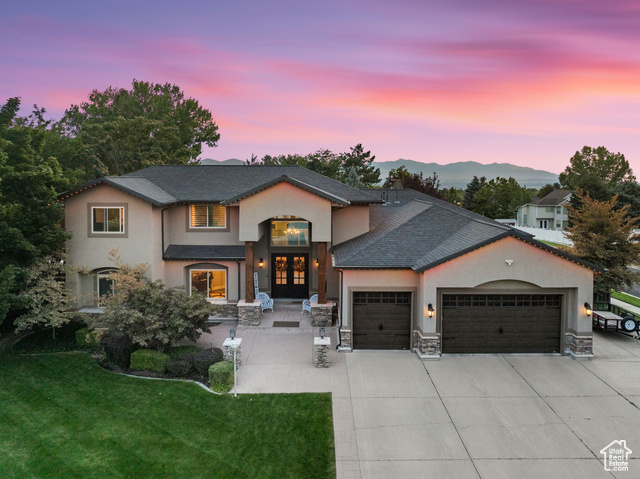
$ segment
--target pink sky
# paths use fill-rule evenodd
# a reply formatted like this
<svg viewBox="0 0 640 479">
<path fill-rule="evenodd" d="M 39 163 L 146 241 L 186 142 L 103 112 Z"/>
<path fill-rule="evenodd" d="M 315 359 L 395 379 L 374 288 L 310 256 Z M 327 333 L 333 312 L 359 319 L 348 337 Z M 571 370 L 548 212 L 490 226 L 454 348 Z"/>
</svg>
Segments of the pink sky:
<svg viewBox="0 0 640 479">
<path fill-rule="evenodd" d="M 308 153 L 323 147 L 339 153 L 360 142 L 382 162 L 402 158 L 443 164 L 457 161 L 506 162 L 556 172 L 563 171 L 573 153 L 584 145 L 601 146 L 623 153 L 640 176 L 640 5 L 634 0 L 498 0 L 478 1 L 464 0 L 313 2 L 197 1 L 178 6 L 165 0 L 146 1 L 84 2 L 60 1 L 5 2 L 0 17 L 0 104 L 13 95 L 22 97 L 25 115 L 35 102 L 58 119 L 69 106 L 84 101 L 92 89 L 130 87 L 132 79 L 175 83 L 214 114 L 222 136 L 217 148 L 206 148 L 202 157 L 247 159 L 252 154 Z"/>
</svg>

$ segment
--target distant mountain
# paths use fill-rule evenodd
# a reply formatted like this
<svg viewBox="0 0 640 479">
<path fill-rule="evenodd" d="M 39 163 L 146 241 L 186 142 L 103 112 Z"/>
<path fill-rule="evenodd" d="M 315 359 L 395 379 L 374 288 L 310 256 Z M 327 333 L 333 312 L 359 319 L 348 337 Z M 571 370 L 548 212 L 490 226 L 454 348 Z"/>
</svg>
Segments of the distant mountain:
<svg viewBox="0 0 640 479">
<path fill-rule="evenodd" d="M 374 166 L 380 169 L 382 180 L 386 179 L 390 170 L 403 166 L 412 173 L 422 172 L 425 176 L 430 176 L 435 172 L 438 176 L 442 187 L 452 187 L 464 189 L 474 176 L 485 176 L 488 181 L 499 176 L 507 178 L 512 177 L 521 185 L 533 188 L 539 188 L 549 183 L 553 184 L 558 181 L 558 175 L 546 171 L 513 165 L 508 163 L 502 163 L 482 164 L 474 161 L 452 163 L 444 165 L 433 163 L 424 163 L 412 160 L 400 159 L 395 161 L 379 162 L 373 162 Z M 235 158 L 221 161 L 207 158 L 200 161 L 202 165 L 244 165 L 244 161 Z"/>
<path fill-rule="evenodd" d="M 424 163 L 412 160 L 400 159 L 395 161 L 377 162 L 372 164 L 380 169 L 382 180 L 386 179 L 390 170 L 403 166 L 412 173 L 422 173 L 426 176 L 430 176 L 435 172 L 438 176 L 441 186 L 464 189 L 474 176 L 485 176 L 488 181 L 499 176 L 507 178 L 512 177 L 521 185 L 533 188 L 539 188 L 544 185 L 558 181 L 558 175 L 542 170 L 537 170 L 527 167 L 522 167 L 507 163 L 482 164 L 474 161 L 460 162 L 443 165 L 435 163 Z"/>
<path fill-rule="evenodd" d="M 221 161 L 216 160 L 208 158 L 200 161 L 201 165 L 241 165 L 246 163 L 242 160 L 236 159 L 229 159 Z"/>
</svg>

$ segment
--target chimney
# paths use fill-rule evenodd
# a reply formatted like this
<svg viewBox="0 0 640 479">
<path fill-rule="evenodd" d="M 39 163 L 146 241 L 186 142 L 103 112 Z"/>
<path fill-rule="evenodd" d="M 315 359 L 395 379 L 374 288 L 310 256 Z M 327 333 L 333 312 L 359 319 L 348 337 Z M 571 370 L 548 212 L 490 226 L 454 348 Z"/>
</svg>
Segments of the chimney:
<svg viewBox="0 0 640 479">
<path fill-rule="evenodd" d="M 403 189 L 402 182 L 402 180 L 398 178 L 395 178 L 391 180 L 391 189 Z"/>
</svg>

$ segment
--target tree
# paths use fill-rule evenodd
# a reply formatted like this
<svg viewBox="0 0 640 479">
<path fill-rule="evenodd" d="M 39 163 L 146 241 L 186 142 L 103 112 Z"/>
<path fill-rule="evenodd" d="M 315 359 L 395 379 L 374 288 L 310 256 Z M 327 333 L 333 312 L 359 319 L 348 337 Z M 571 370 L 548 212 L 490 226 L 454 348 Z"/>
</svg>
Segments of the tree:
<svg viewBox="0 0 640 479">
<path fill-rule="evenodd" d="M 105 308 L 102 318 L 111 330 L 123 332 L 134 343 L 144 347 L 156 348 L 160 352 L 184 339 L 195 341 L 205 332 L 210 332 L 207 321 L 214 308 L 201 294 L 195 293 L 189 296 L 183 288 L 173 288 L 167 289 L 161 280 L 151 281 L 143 275 L 148 271 L 148 265 L 142 264 L 131 266 L 122 262 L 116 250 L 109 251 L 112 260 L 118 269 L 108 276 L 114 283 L 114 294 L 104 300 Z"/>
<path fill-rule="evenodd" d="M 355 188 L 362 188 L 365 186 L 358 175 L 355 167 L 351 167 L 347 176 L 344 182 L 346 184 Z"/>
<path fill-rule="evenodd" d="M 58 257 L 42 257 L 34 264 L 26 270 L 27 277 L 23 287 L 17 295 L 16 301 L 23 313 L 14 320 L 16 331 L 28 330 L 37 325 L 48 327 L 57 327 L 61 326 L 69 321 L 69 314 L 70 298 L 64 280 L 64 264 Z"/>
<path fill-rule="evenodd" d="M 472 210 L 474 206 L 475 202 L 475 197 L 477 193 L 486 183 L 486 177 L 482 176 L 481 179 L 474 175 L 474 176 L 470 183 L 468 183 L 463 195 L 462 205 L 465 209 Z"/>
<path fill-rule="evenodd" d="M 516 208 L 521 205 L 531 201 L 531 193 L 526 187 L 520 186 L 516 180 L 511 177 L 507 179 L 499 177 L 484 185 L 475 195 L 474 202 L 473 211 L 484 215 L 494 219 L 499 218 L 514 218 Z"/>
<path fill-rule="evenodd" d="M 462 206 L 463 196 L 463 190 L 458 189 L 454 187 L 449 188 L 444 190 L 445 200 L 450 203 L 458 206 Z"/>
<path fill-rule="evenodd" d="M 579 189 L 575 193 L 579 198 L 580 207 L 568 206 L 570 225 L 566 230 L 567 236 L 573 243 L 572 253 L 578 257 L 605 268 L 605 272 L 595 276 L 594 289 L 598 292 L 608 293 L 612 289 L 619 289 L 625 286 L 630 286 L 640 280 L 640 275 L 628 266 L 636 264 L 640 261 L 640 236 L 633 232 L 637 226 L 639 218 L 628 217 L 629 205 L 616 209 L 617 196 L 605 201 L 601 201 L 591 198 L 589 194 Z"/>
<path fill-rule="evenodd" d="M 93 90 L 87 102 L 70 106 L 60 124 L 68 136 L 81 139 L 84 148 L 83 165 L 87 176 L 106 175 L 120 175 L 153 165 L 164 164 L 186 164 L 200 156 L 203 143 L 209 146 L 215 146 L 220 137 L 211 113 L 200 106 L 197 100 L 185 96 L 178 86 L 167 83 L 163 85 L 133 80 L 131 90 L 110 87 L 104 91 Z"/>
<path fill-rule="evenodd" d="M 440 188 L 440 183 L 437 174 L 434 172 L 432 176 L 425 178 L 422 172 L 418 173 L 411 173 L 403 166 L 390 170 L 386 179 L 382 187 L 391 187 L 394 179 L 400 179 L 402 182 L 402 187 L 412 189 L 423 193 L 441 200 L 445 200 L 445 191 Z"/>
<path fill-rule="evenodd" d="M 353 169 L 363 187 L 372 187 L 376 185 L 380 182 L 380 170 L 371 164 L 375 160 L 375 156 L 372 156 L 370 151 L 365 152 L 361 143 L 358 143 L 355 147 L 351 147 L 349 152 L 342 153 L 339 157 L 341 163 L 340 167 L 339 176 L 340 181 L 346 182 L 347 177 Z"/>
<path fill-rule="evenodd" d="M 68 182 L 62 175 L 59 163 L 53 158 L 42 156 L 48 137 L 46 129 L 47 125 L 42 118 L 44 110 L 36 108 L 30 117 L 24 118 L 16 116 L 21 102 L 18 98 L 11 98 L 0 109 L 0 295 L 3 304 L 0 308 L 0 323 L 8 316 L 14 318 L 20 312 L 18 308 L 18 295 L 25 287 L 28 276 L 27 269 L 43 257 L 58 257 L 68 236 L 62 227 L 63 211 L 62 205 L 58 203 L 56 194 L 68 187 Z"/>
<path fill-rule="evenodd" d="M 559 180 L 563 188 L 574 189 L 580 186 L 579 179 L 588 176 L 602 179 L 608 186 L 612 187 L 619 183 L 629 181 L 635 182 L 636 179 L 630 166 L 623 154 L 610 152 L 603 146 L 592 148 L 585 145 L 581 151 L 577 151 L 570 160 L 570 164 L 559 176 Z"/>
</svg>

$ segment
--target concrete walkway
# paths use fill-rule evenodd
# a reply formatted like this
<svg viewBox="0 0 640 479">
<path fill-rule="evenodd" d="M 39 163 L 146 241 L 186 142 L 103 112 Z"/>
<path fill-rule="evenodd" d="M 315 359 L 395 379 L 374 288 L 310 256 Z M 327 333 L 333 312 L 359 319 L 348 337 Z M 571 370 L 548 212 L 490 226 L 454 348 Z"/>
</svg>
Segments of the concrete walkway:
<svg viewBox="0 0 640 479">
<path fill-rule="evenodd" d="M 311 354 L 313 329 L 283 330 L 279 328 L 239 328 L 238 336 L 243 338 L 242 354 L 243 364 L 239 371 L 239 393 L 332 392 L 333 414 L 338 478 L 561 478 L 640 477 L 640 440 L 640 365 L 640 347 L 634 339 L 610 333 L 595 332 L 593 360 L 577 360 L 561 356 L 445 356 L 439 361 L 423 362 L 411 352 L 370 352 L 338 353 L 332 348 L 330 369 L 317 369 L 312 366 Z M 613 441 L 625 439 L 632 452 L 628 472 L 611 473 L 604 470 L 600 450 Z M 332 329 L 333 340 L 335 345 L 336 331 Z"/>
</svg>

